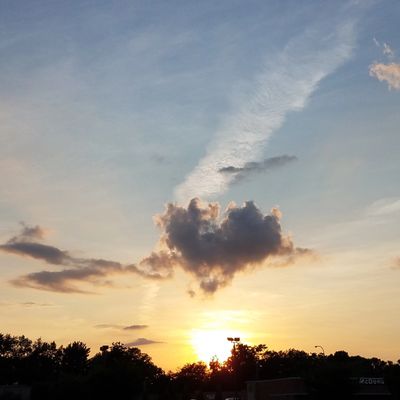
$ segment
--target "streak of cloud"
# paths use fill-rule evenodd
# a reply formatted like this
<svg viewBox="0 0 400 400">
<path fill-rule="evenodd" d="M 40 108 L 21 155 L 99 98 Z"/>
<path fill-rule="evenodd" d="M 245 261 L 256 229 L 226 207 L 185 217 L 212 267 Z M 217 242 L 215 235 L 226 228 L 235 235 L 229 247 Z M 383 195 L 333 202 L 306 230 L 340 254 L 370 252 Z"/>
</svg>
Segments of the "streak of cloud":
<svg viewBox="0 0 400 400">
<path fill-rule="evenodd" d="M 353 22 L 342 22 L 328 29 L 320 24 L 311 27 L 290 41 L 276 57 L 269 55 L 264 70 L 255 81 L 256 90 L 236 114 L 226 117 L 210 145 L 206 154 L 194 169 L 175 190 L 175 196 L 180 203 L 185 203 L 194 197 L 209 199 L 225 191 L 234 180 L 234 176 L 220 173 L 221 168 L 232 165 L 242 168 L 249 162 L 260 160 L 264 148 L 271 135 L 281 127 L 289 112 L 302 110 L 313 92 L 317 89 L 319 82 L 343 64 L 351 55 L 355 39 Z"/>
<path fill-rule="evenodd" d="M 77 268 L 75 269 L 64 269 L 60 271 L 43 271 L 31 273 L 12 280 L 11 282 L 14 286 L 21 287 L 27 287 L 44 290 L 66 293 L 92 293 L 89 291 L 81 289 L 75 284 L 84 283 L 90 283 L 94 285 L 107 286 L 111 284 L 105 279 L 111 275 L 131 273 L 139 273 L 135 265 L 122 266 L 121 264 L 114 262 L 110 262 L 103 260 L 97 260 L 90 266 Z"/>
<path fill-rule="evenodd" d="M 260 162 L 248 162 L 242 167 L 228 166 L 224 167 L 219 170 L 220 173 L 230 174 L 234 174 L 234 183 L 242 180 L 254 173 L 259 173 L 268 171 L 277 168 L 281 167 L 287 164 L 297 160 L 297 156 L 281 155 L 282 156 L 271 157 L 264 160 Z"/>
<path fill-rule="evenodd" d="M 55 305 L 56 304 L 48 303 L 40 303 L 29 301 L 25 302 L 16 303 L 10 302 L 0 302 L 0 307 L 7 307 L 18 306 L 26 308 L 34 308 L 39 307 L 37 308 L 48 307 L 54 307 Z"/>
<path fill-rule="evenodd" d="M 124 330 L 140 330 L 145 329 L 149 326 L 148 325 L 136 324 L 132 325 L 131 325 L 123 327 Z"/>
<path fill-rule="evenodd" d="M 367 207 L 366 212 L 367 216 L 381 216 L 388 215 L 400 212 L 400 198 L 384 198 L 378 200 L 374 202 L 369 206 Z"/>
<path fill-rule="evenodd" d="M 161 274 L 161 267 L 158 272 L 142 270 L 134 264 L 123 265 L 119 262 L 101 259 L 87 258 L 78 258 L 71 255 L 67 252 L 56 247 L 47 245 L 37 242 L 37 240 L 42 238 L 44 230 L 38 226 L 34 227 L 30 227 L 23 225 L 23 229 L 19 235 L 13 237 L 4 244 L 0 245 L 0 251 L 44 261 L 51 265 L 68 267 L 59 271 L 42 271 L 30 273 L 15 279 L 10 282 L 17 287 L 29 287 L 37 289 L 66 293 L 89 293 L 88 291 L 80 289 L 76 284 L 87 282 L 96 285 L 109 286 L 110 284 L 106 278 L 113 275 L 130 274 L 135 274 L 145 278 L 156 279 L 161 279 L 166 277 Z"/>
<path fill-rule="evenodd" d="M 110 329 L 129 330 L 140 330 L 148 328 L 148 325 L 136 324 L 126 326 L 122 325 L 114 324 L 99 324 L 94 326 L 96 327 L 94 328 L 103 329 Z"/>
<path fill-rule="evenodd" d="M 165 342 L 157 341 L 145 338 L 139 338 L 131 342 L 125 344 L 126 346 L 131 347 L 148 345 L 155 344 L 161 344 Z"/>
<path fill-rule="evenodd" d="M 147 258 L 141 262 L 146 264 L 157 273 L 160 265 L 178 266 L 195 277 L 199 284 L 200 289 L 207 294 L 211 294 L 230 283 L 236 274 L 261 265 L 271 257 L 289 257 L 296 258 L 298 254 L 310 251 L 305 249 L 296 249 L 290 237 L 282 233 L 280 222 L 281 214 L 278 209 L 272 209 L 270 214 L 264 215 L 251 200 L 240 207 L 230 203 L 221 220 L 219 203 L 201 203 L 199 199 L 193 198 L 187 208 L 172 204 L 168 204 L 165 212 L 157 217 L 157 222 L 162 231 L 160 242 L 162 249 L 157 253 L 158 257 Z M 153 265 L 152 259 L 157 260 Z M 165 259 L 165 263 L 160 262 Z"/>
</svg>

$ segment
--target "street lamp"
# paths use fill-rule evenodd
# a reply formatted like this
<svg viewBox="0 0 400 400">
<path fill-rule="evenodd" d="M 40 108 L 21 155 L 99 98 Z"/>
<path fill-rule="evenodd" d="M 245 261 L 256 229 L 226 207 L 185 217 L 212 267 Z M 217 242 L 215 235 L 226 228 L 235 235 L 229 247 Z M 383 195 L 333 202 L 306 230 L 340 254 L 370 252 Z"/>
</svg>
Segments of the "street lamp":
<svg viewBox="0 0 400 400">
<path fill-rule="evenodd" d="M 235 346 L 240 342 L 240 337 L 227 337 L 227 340 L 232 343 L 233 343 L 233 347 L 235 350 Z"/>
<path fill-rule="evenodd" d="M 313 347 L 317 348 L 321 348 L 323 354 L 325 357 L 325 352 L 323 347 L 320 345 L 316 345 Z"/>
</svg>

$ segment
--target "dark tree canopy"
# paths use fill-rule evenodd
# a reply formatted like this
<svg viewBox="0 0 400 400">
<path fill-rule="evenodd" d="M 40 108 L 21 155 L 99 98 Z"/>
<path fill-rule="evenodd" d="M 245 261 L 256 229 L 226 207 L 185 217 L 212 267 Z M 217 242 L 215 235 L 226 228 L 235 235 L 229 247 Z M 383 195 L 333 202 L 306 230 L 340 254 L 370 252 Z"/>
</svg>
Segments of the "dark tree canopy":
<svg viewBox="0 0 400 400">
<path fill-rule="evenodd" d="M 165 373 L 162 369 L 155 365 L 149 356 L 136 347 L 128 347 L 118 342 L 103 346 L 97 354 L 89 358 L 90 349 L 83 342 L 75 341 L 64 347 L 58 347 L 55 342 L 47 342 L 40 339 L 33 341 L 23 336 L 14 336 L 7 334 L 0 334 L 0 385 L 18 383 L 32 386 L 32 400 L 57 399 L 61 400 L 74 399 L 97 400 L 117 398 L 137 398 L 172 399 L 183 400 L 201 397 L 201 393 L 209 391 L 218 393 L 217 399 L 221 398 L 221 393 L 229 391 L 239 391 L 244 389 L 247 381 L 290 377 L 297 376 L 303 378 L 315 399 L 346 398 L 352 391 L 352 378 L 364 376 L 373 377 L 384 377 L 395 399 L 400 399 L 400 362 L 384 361 L 376 357 L 370 358 L 349 355 L 346 351 L 339 351 L 329 355 L 310 353 L 294 349 L 283 351 L 271 351 L 264 345 L 251 346 L 239 343 L 232 348 L 231 355 L 224 363 L 215 358 L 208 365 L 203 362 L 188 363 L 175 372 Z"/>
</svg>

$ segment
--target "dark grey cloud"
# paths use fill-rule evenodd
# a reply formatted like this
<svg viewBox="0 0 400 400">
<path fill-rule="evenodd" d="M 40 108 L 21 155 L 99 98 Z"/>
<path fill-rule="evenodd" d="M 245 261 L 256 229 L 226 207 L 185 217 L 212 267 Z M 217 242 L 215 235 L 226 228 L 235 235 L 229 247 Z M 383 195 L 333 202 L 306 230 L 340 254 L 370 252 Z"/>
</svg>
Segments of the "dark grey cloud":
<svg viewBox="0 0 400 400">
<path fill-rule="evenodd" d="M 292 155 L 282 155 L 265 159 L 260 162 L 248 162 L 242 167 L 228 166 L 224 167 L 219 170 L 220 173 L 231 174 L 235 175 L 234 183 L 239 181 L 245 178 L 254 173 L 259 173 L 268 171 L 277 168 L 281 167 L 287 164 L 297 160 L 297 157 Z"/>
<path fill-rule="evenodd" d="M 39 226 L 32 227 L 22 224 L 22 230 L 18 235 L 11 238 L 4 244 L 0 245 L 0 250 L 6 252 L 29 257 L 45 261 L 46 263 L 58 265 L 64 264 L 65 265 L 70 263 L 71 261 L 70 257 L 67 252 L 61 250 L 55 247 L 42 244 L 37 241 L 44 238 L 44 230 Z"/>
<path fill-rule="evenodd" d="M 229 284 L 237 273 L 262 264 L 271 257 L 296 257 L 296 253 L 309 250 L 295 248 L 290 237 L 284 235 L 281 230 L 279 210 L 273 208 L 270 214 L 264 215 L 252 201 L 248 201 L 241 207 L 231 204 L 225 212 L 222 219 L 220 218 L 219 205 L 215 203 L 202 204 L 198 198 L 191 200 L 187 208 L 172 204 L 168 204 L 165 213 L 157 217 L 157 222 L 162 231 L 160 243 L 165 249 L 141 261 L 157 273 L 159 267 L 172 269 L 175 264 L 179 266 L 196 278 L 202 291 L 206 293 L 212 293 Z"/>
<path fill-rule="evenodd" d="M 91 258 L 80 258 L 72 256 L 69 252 L 60 249 L 56 247 L 43 244 L 37 241 L 43 238 L 43 229 L 38 226 L 34 227 L 23 225 L 23 229 L 19 235 L 13 237 L 4 244 L 0 245 L 0 251 L 44 261 L 49 265 L 67 267 L 58 271 L 43 271 L 35 272 L 25 275 L 11 281 L 11 283 L 20 287 L 29 287 L 44 290 L 67 293 L 90 293 L 81 289 L 76 285 L 83 282 L 88 282 L 92 284 L 105 286 L 111 284 L 106 278 L 113 275 L 122 274 L 135 274 L 146 278 L 157 279 L 163 279 L 161 267 L 158 271 L 148 271 L 137 268 L 135 264 L 124 265 L 118 262 L 108 260 Z"/>
<path fill-rule="evenodd" d="M 49 264 L 58 265 L 69 265 L 74 263 L 74 260 L 69 256 L 67 252 L 62 251 L 55 247 L 33 242 L 9 242 L 0 246 L 0 250 L 18 255 L 23 256 L 31 257 L 40 260 L 42 260 Z"/>
<path fill-rule="evenodd" d="M 145 338 L 139 338 L 131 342 L 124 344 L 129 347 L 148 345 L 153 344 L 160 344 L 165 342 L 157 341 Z"/>
<path fill-rule="evenodd" d="M 137 273 L 137 269 L 135 265 L 124 266 L 118 263 L 104 260 L 88 260 L 88 266 L 80 266 L 76 268 L 64 269 L 60 271 L 43 271 L 31 273 L 20 277 L 11 281 L 12 284 L 18 287 L 29 287 L 37 289 L 66 293 L 92 293 L 89 291 L 81 289 L 75 284 L 79 283 L 88 282 L 97 285 L 107 286 L 110 283 L 104 279 L 112 275 L 130 273 Z"/>
</svg>

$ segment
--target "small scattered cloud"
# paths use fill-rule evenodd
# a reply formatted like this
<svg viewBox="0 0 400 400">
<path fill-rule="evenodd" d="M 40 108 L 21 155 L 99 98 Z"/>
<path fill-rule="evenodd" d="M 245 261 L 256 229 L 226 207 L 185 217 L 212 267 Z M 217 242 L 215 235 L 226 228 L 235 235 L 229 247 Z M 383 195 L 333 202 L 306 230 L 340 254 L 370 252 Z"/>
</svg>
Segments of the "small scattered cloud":
<svg viewBox="0 0 400 400">
<path fill-rule="evenodd" d="M 393 58 L 394 56 L 394 52 L 392 48 L 386 43 L 383 43 L 383 54 L 389 57 L 389 58 Z"/>
<path fill-rule="evenodd" d="M 382 44 L 374 37 L 373 36 L 373 41 L 376 46 L 382 50 L 383 55 L 384 55 L 391 59 L 392 58 L 393 58 L 395 54 L 394 50 L 390 47 L 390 45 L 384 42 Z"/>
<path fill-rule="evenodd" d="M 295 248 L 290 237 L 283 234 L 280 225 L 281 213 L 277 208 L 272 209 L 270 214 L 264 215 L 258 207 L 252 201 L 248 201 L 241 207 L 231 203 L 221 218 L 219 203 L 203 203 L 195 197 L 190 202 L 187 208 L 169 203 L 164 214 L 157 216 L 156 221 L 162 232 L 160 243 L 161 251 L 153 252 L 152 256 L 142 260 L 141 264 L 147 264 L 150 270 L 159 273 L 158 269 L 162 265 L 164 275 L 166 266 L 171 269 L 178 266 L 195 277 L 203 293 L 210 294 L 229 284 L 237 273 L 246 271 L 252 267 L 262 265 L 271 257 L 284 257 L 293 259 L 309 250 Z"/>
<path fill-rule="evenodd" d="M 384 81 L 388 84 L 388 88 L 391 89 L 400 90 L 400 64 L 392 63 L 388 64 L 380 63 L 375 63 L 370 66 L 369 71 L 370 76 L 377 78 L 380 82 Z"/>
<path fill-rule="evenodd" d="M 227 166 L 220 169 L 219 170 L 220 173 L 229 174 L 234 174 L 235 178 L 233 182 L 237 182 L 245 178 L 254 173 L 259 173 L 266 172 L 273 169 L 281 167 L 287 164 L 297 160 L 297 156 L 285 155 L 280 156 L 272 157 L 265 159 L 260 162 L 251 162 L 245 163 L 243 167 L 231 166 Z"/>
<path fill-rule="evenodd" d="M 112 275 L 131 274 L 135 274 L 142 277 L 152 279 L 161 279 L 165 277 L 159 272 L 141 270 L 134 264 L 124 265 L 118 262 L 109 260 L 90 258 L 80 258 L 72 256 L 68 251 L 62 250 L 56 247 L 47 245 L 39 242 L 43 237 L 44 230 L 38 226 L 34 227 L 23 225 L 21 232 L 0 246 L 0 251 L 34 259 L 43 261 L 50 265 L 68 267 L 58 271 L 42 271 L 30 273 L 10 281 L 14 286 L 21 287 L 27 287 L 44 290 L 66 293 L 91 293 L 82 289 L 76 284 L 89 283 L 100 286 L 110 286 L 111 282 L 107 278 Z"/>
<path fill-rule="evenodd" d="M 124 330 L 140 330 L 148 328 L 148 325 L 134 324 L 135 325 L 131 325 L 123 327 Z"/>
<path fill-rule="evenodd" d="M 9 307 L 14 306 L 28 308 L 32 308 L 39 307 L 37 308 L 44 307 L 53 307 L 56 305 L 52 303 L 40 303 L 29 301 L 25 302 L 0 302 L 0 307 Z"/>
<path fill-rule="evenodd" d="M 139 338 L 129 343 L 125 343 L 126 346 L 131 347 L 148 345 L 155 344 L 161 344 L 165 342 L 157 341 L 145 338 Z"/>
<path fill-rule="evenodd" d="M 395 57 L 395 53 L 388 43 L 384 43 L 381 45 L 379 41 L 374 37 L 373 40 L 376 46 L 382 49 L 382 53 L 392 62 L 389 63 L 374 62 L 369 68 L 369 75 L 377 79 L 381 82 L 385 81 L 388 85 L 389 90 L 393 89 L 396 90 L 400 90 L 400 63 L 393 62 L 393 60 Z"/>
<path fill-rule="evenodd" d="M 110 329 L 129 330 L 140 330 L 148 328 L 148 325 L 137 324 L 125 326 L 124 325 L 112 324 L 99 324 L 94 326 L 96 327 L 94 328 L 103 329 Z"/>
<path fill-rule="evenodd" d="M 376 38 L 377 37 L 373 37 L 373 41 L 376 46 L 379 47 L 381 46 L 380 43 Z"/>
</svg>

